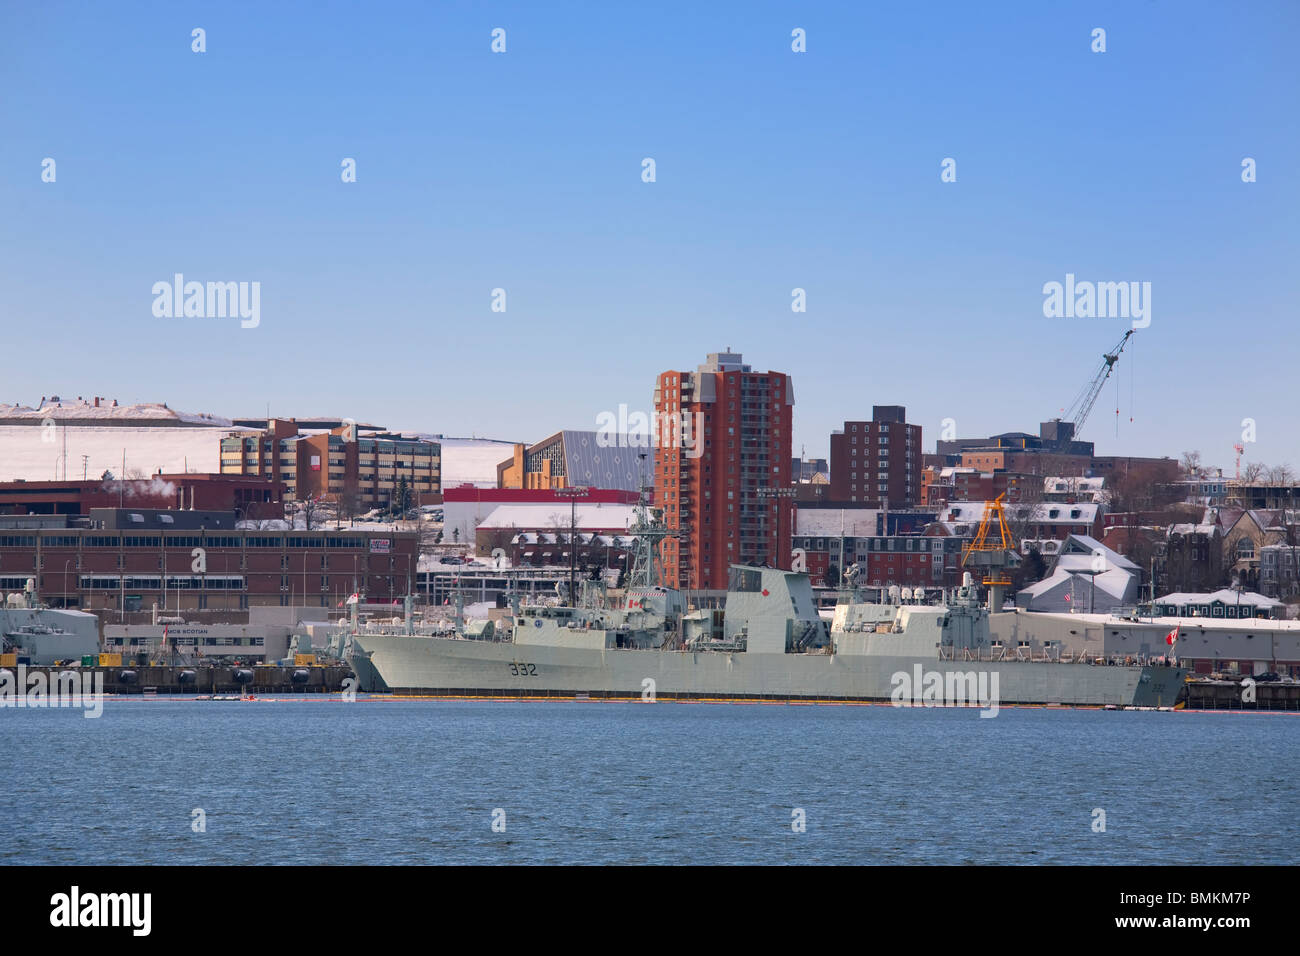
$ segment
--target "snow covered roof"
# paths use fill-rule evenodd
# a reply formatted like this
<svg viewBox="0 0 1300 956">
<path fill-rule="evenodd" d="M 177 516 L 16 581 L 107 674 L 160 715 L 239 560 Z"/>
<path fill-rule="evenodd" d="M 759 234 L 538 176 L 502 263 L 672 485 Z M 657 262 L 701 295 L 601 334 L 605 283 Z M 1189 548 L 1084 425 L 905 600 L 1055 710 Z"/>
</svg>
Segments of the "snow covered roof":
<svg viewBox="0 0 1300 956">
<path fill-rule="evenodd" d="M 1244 591 L 1240 592 L 1229 588 L 1224 588 L 1213 592 L 1205 593 L 1175 592 L 1157 598 L 1154 603 L 1158 605 L 1202 605 L 1217 602 L 1225 604 L 1246 604 L 1261 608 L 1272 608 L 1282 606 L 1283 602 L 1276 600 L 1255 592 Z"/>
<path fill-rule="evenodd" d="M 878 509 L 798 508 L 796 515 L 796 529 L 794 534 L 798 536 L 839 537 L 842 532 L 845 537 L 858 537 L 873 536 L 878 533 Z"/>
<path fill-rule="evenodd" d="M 1139 566 L 1122 555 L 1091 536 L 1080 534 L 1071 534 L 1063 544 L 1059 553 L 1058 563 L 1064 561 L 1067 568 L 1073 568 L 1077 560 L 1085 564 L 1095 560 L 1099 554 L 1104 558 L 1108 565 L 1136 571 L 1140 570 Z"/>
<path fill-rule="evenodd" d="M 1043 479 L 1045 492 L 1050 493 L 1096 492 L 1104 489 L 1105 477 L 1048 476 Z"/>
<path fill-rule="evenodd" d="M 188 413 L 169 408 L 165 403 L 142 403 L 123 405 L 101 398 L 97 406 L 92 399 L 81 397 L 74 400 L 64 400 L 56 397 L 47 400 L 38 407 L 0 404 L 0 422 L 38 425 L 47 418 L 60 422 L 75 421 L 79 423 L 108 425 L 171 422 L 177 425 L 190 425 L 230 427 L 233 423 L 230 419 L 205 413 Z"/>
<path fill-rule="evenodd" d="M 1103 610 L 1137 602 L 1141 573 L 1137 565 L 1090 535 L 1072 534 L 1063 542 L 1050 576 L 1021 590 L 1016 599 L 1017 604 L 1030 610 L 1046 612 L 1071 610 L 1076 600 L 1081 608 L 1090 607 Z"/>
<path fill-rule="evenodd" d="M 1218 525 L 1212 523 L 1204 524 L 1178 523 L 1169 526 L 1168 532 L 1169 536 L 1178 535 L 1201 534 L 1210 536 L 1218 532 L 1220 529 Z"/>
<path fill-rule="evenodd" d="M 553 529 L 559 533 L 566 533 L 570 525 L 571 511 L 569 506 L 553 503 L 498 505 L 486 519 L 476 526 L 481 530 L 518 528 L 523 529 Z M 635 520 L 636 506 L 604 503 L 587 503 L 576 506 L 576 524 L 579 529 L 596 529 L 601 530 L 628 529 Z"/>
<path fill-rule="evenodd" d="M 1090 502 L 1068 503 L 1044 502 L 1031 505 L 1005 504 L 1004 511 L 1008 517 L 1024 518 L 1036 524 L 1093 524 L 1097 519 L 1099 504 Z M 949 523 L 972 523 L 978 525 L 985 512 L 986 502 L 950 502 L 940 510 L 940 520 Z"/>
<path fill-rule="evenodd" d="M 1058 566 L 1058 572 L 1021 590 L 1032 598 L 1040 598 L 1060 589 L 1064 600 L 1065 590 L 1078 596 L 1081 606 L 1086 606 L 1090 586 L 1097 592 L 1117 601 L 1132 600 L 1136 595 L 1135 575 L 1129 570 L 1113 567 L 1103 573 L 1073 580 L 1073 576 Z M 1098 602 L 1093 594 L 1092 606 L 1096 607 Z M 1030 608 L 1035 609 L 1031 601 Z"/>
</svg>

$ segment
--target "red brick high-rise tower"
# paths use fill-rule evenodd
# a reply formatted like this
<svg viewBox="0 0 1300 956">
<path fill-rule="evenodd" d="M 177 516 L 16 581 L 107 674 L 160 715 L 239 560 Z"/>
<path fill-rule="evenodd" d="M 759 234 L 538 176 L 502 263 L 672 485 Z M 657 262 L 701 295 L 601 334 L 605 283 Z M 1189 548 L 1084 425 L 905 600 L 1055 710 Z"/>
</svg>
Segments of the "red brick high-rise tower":
<svg viewBox="0 0 1300 956">
<path fill-rule="evenodd" d="M 665 547 L 665 573 L 668 584 L 691 589 L 726 589 L 730 564 L 747 564 L 789 568 L 794 505 L 791 497 L 792 387 L 789 376 L 776 372 L 753 372 L 738 353 L 712 353 L 695 372 L 667 371 L 657 377 L 654 400 L 658 417 L 655 454 L 656 504 L 664 509 L 666 524 L 681 534 L 680 540 L 669 539 Z"/>
</svg>

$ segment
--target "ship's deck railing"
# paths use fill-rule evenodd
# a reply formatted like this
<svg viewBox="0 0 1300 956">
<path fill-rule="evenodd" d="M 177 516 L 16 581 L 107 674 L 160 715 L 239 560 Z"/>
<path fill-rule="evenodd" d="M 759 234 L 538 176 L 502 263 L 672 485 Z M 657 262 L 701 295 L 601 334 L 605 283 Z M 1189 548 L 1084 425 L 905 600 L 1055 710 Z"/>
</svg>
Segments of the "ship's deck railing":
<svg viewBox="0 0 1300 956">
<path fill-rule="evenodd" d="M 984 650 L 980 649 L 939 647 L 939 660 L 986 662 L 1078 663 L 1099 666 L 1179 666 L 1165 656 L 1121 655 L 1100 656 L 1082 651 L 1072 652 L 1058 650 L 1054 653 L 1046 650 L 1036 653 L 1032 649 L 1021 647 Z"/>
</svg>

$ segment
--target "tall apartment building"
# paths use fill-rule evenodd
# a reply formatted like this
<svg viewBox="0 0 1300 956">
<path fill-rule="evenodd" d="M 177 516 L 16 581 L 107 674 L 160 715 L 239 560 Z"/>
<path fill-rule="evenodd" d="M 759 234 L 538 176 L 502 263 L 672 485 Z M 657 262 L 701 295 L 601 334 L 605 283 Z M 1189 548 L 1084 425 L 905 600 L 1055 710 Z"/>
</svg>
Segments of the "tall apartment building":
<svg viewBox="0 0 1300 956">
<path fill-rule="evenodd" d="M 921 503 L 922 456 L 922 426 L 907 423 L 905 406 L 874 406 L 871 421 L 845 421 L 844 428 L 831 434 L 831 483 L 830 500 L 839 503 L 864 503 L 871 507 L 903 508 L 914 507 Z"/>
<path fill-rule="evenodd" d="M 286 484 L 286 501 L 322 497 L 338 500 L 350 498 L 356 512 L 393 504 L 404 479 L 413 506 L 423 497 L 441 493 L 441 449 L 439 443 L 376 431 L 366 434 L 355 424 L 345 423 L 321 433 L 301 434 L 295 420 L 271 419 L 261 433 L 230 435 L 221 440 L 221 474 L 260 475 Z"/>
<path fill-rule="evenodd" d="M 668 582 L 690 589 L 726 589 L 730 565 L 740 563 L 789 568 L 794 509 L 791 468 L 793 391 L 789 376 L 776 372 L 754 372 L 737 353 L 711 353 L 695 372 L 668 371 L 658 375 L 654 397 L 657 424 L 654 463 L 656 503 L 664 509 L 666 523 L 680 535 L 665 543 L 665 572 Z"/>
</svg>

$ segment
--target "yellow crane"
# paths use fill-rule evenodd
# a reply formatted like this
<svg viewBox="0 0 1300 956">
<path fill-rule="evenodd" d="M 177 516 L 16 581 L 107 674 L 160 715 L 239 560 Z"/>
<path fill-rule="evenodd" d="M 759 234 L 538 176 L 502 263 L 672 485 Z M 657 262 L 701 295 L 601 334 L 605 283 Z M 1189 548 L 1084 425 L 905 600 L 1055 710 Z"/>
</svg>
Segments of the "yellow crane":
<svg viewBox="0 0 1300 956">
<path fill-rule="evenodd" d="M 991 611 L 1000 611 L 1003 591 L 1012 584 L 1006 568 L 1019 562 L 1015 542 L 1006 521 L 1003 503 L 1004 493 L 991 502 L 987 502 L 979 528 L 973 540 L 963 547 L 962 568 L 982 569 L 981 583 L 989 589 L 989 607 Z"/>
</svg>

